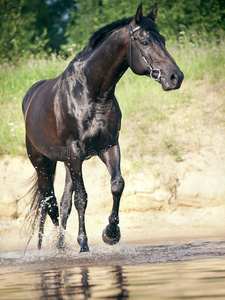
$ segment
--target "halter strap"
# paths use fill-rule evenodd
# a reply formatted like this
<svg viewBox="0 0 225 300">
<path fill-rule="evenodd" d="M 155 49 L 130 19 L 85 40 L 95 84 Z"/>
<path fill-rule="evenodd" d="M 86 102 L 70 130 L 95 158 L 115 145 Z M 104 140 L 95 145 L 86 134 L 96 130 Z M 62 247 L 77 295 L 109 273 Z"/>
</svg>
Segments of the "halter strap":
<svg viewBox="0 0 225 300">
<path fill-rule="evenodd" d="M 132 70 L 132 42 L 133 42 L 137 50 L 146 64 L 150 69 L 150 77 L 154 80 L 156 81 L 160 79 L 161 75 L 161 71 L 159 69 L 155 68 L 152 67 L 152 66 L 145 57 L 141 50 L 138 46 L 136 42 L 133 34 L 141 28 L 142 27 L 138 26 L 133 29 L 131 28 L 131 24 L 129 24 L 129 28 L 130 42 L 130 66 Z M 158 74 L 158 76 L 156 77 L 153 76 L 153 72 L 159 73 Z"/>
</svg>

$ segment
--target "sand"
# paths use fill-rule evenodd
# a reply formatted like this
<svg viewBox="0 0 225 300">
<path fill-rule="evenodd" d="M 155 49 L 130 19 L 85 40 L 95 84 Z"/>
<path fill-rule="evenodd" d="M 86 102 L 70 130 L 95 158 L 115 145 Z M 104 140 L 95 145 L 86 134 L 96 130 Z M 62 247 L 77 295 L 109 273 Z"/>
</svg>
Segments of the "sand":
<svg viewBox="0 0 225 300">
<path fill-rule="evenodd" d="M 141 172 L 136 174 L 126 172 L 124 176 L 127 185 L 121 200 L 120 213 L 120 225 L 123 241 L 129 244 L 158 244 L 192 242 L 198 240 L 223 240 L 225 235 L 225 184 L 225 169 L 216 156 L 210 158 L 210 150 L 203 153 L 199 153 L 194 156 L 186 155 L 184 162 L 177 163 L 166 157 L 153 167 L 152 173 Z M 25 246 L 21 242 L 21 231 L 25 214 L 29 208 L 27 205 L 28 197 L 23 197 L 30 188 L 29 179 L 33 174 L 34 170 L 28 159 L 24 157 L 13 157 L 5 156 L 0 161 L 1 178 L 0 182 L 1 188 L 0 217 L 0 235 L 2 239 L 0 250 L 12 249 Z M 110 177 L 103 163 L 97 157 L 85 162 L 83 168 L 84 180 L 88 196 L 88 207 L 86 211 L 86 225 L 90 247 L 100 243 L 102 231 L 107 224 L 112 205 L 112 200 L 110 190 Z M 63 192 L 65 175 L 63 163 L 58 163 L 55 184 L 55 190 L 58 202 Z M 68 222 L 68 234 L 76 244 L 77 228 L 77 214 L 74 206 Z M 46 225 L 46 234 L 50 234 L 53 226 L 48 218 Z M 160 176 L 154 176 L 154 171 L 156 167 L 161 170 Z M 36 247 L 36 237 L 30 247 Z"/>
</svg>

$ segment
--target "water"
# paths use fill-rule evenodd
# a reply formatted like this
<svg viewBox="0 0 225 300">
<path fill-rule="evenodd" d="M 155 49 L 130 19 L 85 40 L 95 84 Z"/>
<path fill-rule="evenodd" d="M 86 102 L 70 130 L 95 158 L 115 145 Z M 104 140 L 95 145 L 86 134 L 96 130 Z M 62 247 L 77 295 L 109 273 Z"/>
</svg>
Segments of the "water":
<svg viewBox="0 0 225 300">
<path fill-rule="evenodd" d="M 0 254 L 0 300 L 19 299 L 124 299 L 128 298 L 137 299 L 225 299 L 225 241 L 198 242 L 193 243 L 173 244 L 149 246 L 129 246 L 122 242 L 115 246 L 108 246 L 104 244 L 100 244 L 92 249 L 91 253 L 77 254 L 78 248 L 70 247 L 63 253 L 57 252 L 51 247 L 41 251 L 30 250 L 25 254 L 21 251 L 5 251 Z"/>
</svg>

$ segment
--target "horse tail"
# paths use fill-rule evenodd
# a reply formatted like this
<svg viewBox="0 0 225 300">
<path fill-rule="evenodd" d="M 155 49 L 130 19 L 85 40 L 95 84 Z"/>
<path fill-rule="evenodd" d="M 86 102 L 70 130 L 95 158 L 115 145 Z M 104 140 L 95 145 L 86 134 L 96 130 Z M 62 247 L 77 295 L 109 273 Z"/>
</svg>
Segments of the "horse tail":
<svg viewBox="0 0 225 300">
<path fill-rule="evenodd" d="M 30 198 L 28 202 L 29 209 L 25 216 L 26 230 L 28 234 L 28 239 L 27 244 L 25 250 L 25 252 L 34 234 L 35 230 L 40 218 L 42 208 L 43 198 L 42 194 L 40 192 L 38 185 L 38 178 L 36 173 L 30 178 L 31 187 L 25 196 L 29 196 Z"/>
</svg>

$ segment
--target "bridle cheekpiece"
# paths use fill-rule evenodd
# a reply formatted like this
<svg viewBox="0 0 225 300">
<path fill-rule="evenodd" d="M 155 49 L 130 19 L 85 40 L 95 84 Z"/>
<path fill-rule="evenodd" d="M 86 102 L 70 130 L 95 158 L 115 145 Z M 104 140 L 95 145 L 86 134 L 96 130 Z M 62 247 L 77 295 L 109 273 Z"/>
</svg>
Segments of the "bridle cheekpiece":
<svg viewBox="0 0 225 300">
<path fill-rule="evenodd" d="M 131 24 L 129 24 L 129 28 L 130 42 L 130 66 L 132 70 L 132 42 L 133 42 L 137 50 L 146 64 L 150 69 L 150 77 L 154 80 L 156 81 L 160 79 L 161 75 L 161 73 L 160 69 L 154 68 L 152 66 L 145 57 L 141 50 L 138 46 L 136 42 L 134 37 L 134 33 L 138 31 L 138 30 L 142 27 L 138 26 L 133 29 L 131 28 Z"/>
</svg>

